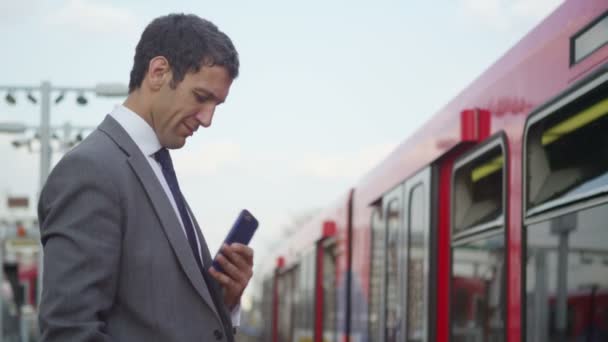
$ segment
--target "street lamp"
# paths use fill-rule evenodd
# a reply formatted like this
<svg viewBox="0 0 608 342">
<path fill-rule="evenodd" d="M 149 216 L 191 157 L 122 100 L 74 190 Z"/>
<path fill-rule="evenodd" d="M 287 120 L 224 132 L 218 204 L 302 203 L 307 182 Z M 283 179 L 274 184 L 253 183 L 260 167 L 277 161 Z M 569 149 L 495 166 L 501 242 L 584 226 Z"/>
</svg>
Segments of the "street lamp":
<svg viewBox="0 0 608 342">
<path fill-rule="evenodd" d="M 15 105 L 16 104 L 16 100 L 15 98 L 10 91 L 6 94 L 5 98 L 6 102 L 11 105 Z"/>
<path fill-rule="evenodd" d="M 40 175 L 39 184 L 40 190 L 50 172 L 51 154 L 50 143 L 51 137 L 50 118 L 51 102 L 50 98 L 51 92 L 58 91 L 60 94 L 53 102 L 58 103 L 62 101 L 66 93 L 73 92 L 78 94 L 77 103 L 83 106 L 89 102 L 84 95 L 86 93 L 92 93 L 97 96 L 104 97 L 123 97 L 128 95 L 128 87 L 119 83 L 100 83 L 92 87 L 53 87 L 49 81 L 43 81 L 40 86 L 4 86 L 0 85 L 0 91 L 7 91 L 6 100 L 9 104 L 15 104 L 16 100 L 13 93 L 20 91 L 27 92 L 29 100 L 38 104 L 38 100 L 30 93 L 35 92 L 40 92 L 40 101 L 41 113 L 39 130 L 41 151 L 40 158 Z"/>
<path fill-rule="evenodd" d="M 65 93 L 61 92 L 63 93 L 60 93 L 57 97 L 54 102 L 56 103 L 54 104 L 58 104 L 59 103 L 64 99 Z"/>
<path fill-rule="evenodd" d="M 34 104 L 37 104 L 37 99 L 30 93 L 28 93 L 27 96 L 28 100 Z"/>
<path fill-rule="evenodd" d="M 84 95 L 85 94 L 79 94 L 76 100 L 76 102 L 80 105 L 85 105 L 89 102 L 88 101 Z"/>
<path fill-rule="evenodd" d="M 65 152 L 83 140 L 85 131 L 91 131 L 96 128 L 93 126 L 75 126 L 68 122 L 60 126 L 55 126 L 51 127 L 51 140 L 56 140 L 59 144 L 59 148 L 57 149 L 60 153 Z M 10 122 L 0 122 L 0 133 L 11 134 L 23 134 L 27 131 L 34 131 L 34 135 L 29 138 L 25 137 L 14 140 L 10 143 L 16 148 L 19 148 L 25 146 L 32 152 L 32 142 L 40 139 L 39 127 L 26 125 L 22 123 Z"/>
<path fill-rule="evenodd" d="M 0 122 L 0 133 L 15 134 L 21 134 L 25 132 L 28 128 L 28 126 L 22 123 L 14 122 Z"/>
</svg>

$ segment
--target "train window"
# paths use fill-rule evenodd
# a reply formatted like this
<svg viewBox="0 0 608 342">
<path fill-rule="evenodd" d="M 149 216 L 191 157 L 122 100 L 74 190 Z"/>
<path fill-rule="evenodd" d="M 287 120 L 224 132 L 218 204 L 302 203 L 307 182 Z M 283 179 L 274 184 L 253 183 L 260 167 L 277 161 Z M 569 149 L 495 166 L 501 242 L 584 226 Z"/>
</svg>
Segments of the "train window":
<svg viewBox="0 0 608 342">
<path fill-rule="evenodd" d="M 524 146 L 525 198 L 524 205 L 525 279 L 526 335 L 528 341 L 608 341 L 608 322 L 602 317 L 608 310 L 608 230 L 605 225 L 608 220 L 608 158 L 608 136 L 605 132 L 608 128 L 608 73 L 595 75 L 531 117 L 527 123 Z"/>
<path fill-rule="evenodd" d="M 373 271 L 372 275 L 377 276 L 383 283 L 382 289 L 383 293 L 377 290 L 375 292 L 380 298 L 374 297 L 373 307 L 370 311 L 370 339 L 374 341 L 395 341 L 424 342 L 428 340 L 428 331 L 429 301 L 428 296 L 430 257 L 430 204 L 429 188 L 431 169 L 427 168 L 410 178 L 382 198 L 385 204 L 382 219 L 377 215 L 373 221 L 375 231 L 373 252 L 380 268 L 377 273 Z M 382 327 L 371 323 L 372 316 L 378 306 L 385 309 L 377 320 Z M 385 227 L 385 234 L 381 233 L 382 227 Z"/>
<path fill-rule="evenodd" d="M 395 200 L 390 202 L 387 212 L 387 237 L 386 288 L 385 297 L 386 295 L 385 330 L 385 336 L 387 341 L 394 341 L 403 325 L 403 313 L 401 295 L 401 289 L 402 287 L 399 266 L 399 259 L 401 247 L 400 243 L 401 214 L 400 201 Z"/>
<path fill-rule="evenodd" d="M 608 341 L 608 323 L 603 317 L 608 310 L 608 248 L 606 244 L 608 240 L 608 230 L 606 226 L 608 219 L 608 203 L 576 212 L 563 215 L 545 221 L 532 224 L 526 227 L 526 245 L 527 249 L 526 268 L 526 309 L 527 341 Z"/>
<path fill-rule="evenodd" d="M 505 307 L 505 245 L 503 229 L 487 233 L 479 234 L 473 238 L 463 239 L 452 244 L 453 262 L 451 288 L 452 301 L 451 308 L 452 342 L 479 341 L 497 342 L 504 341 Z"/>
<path fill-rule="evenodd" d="M 506 177 L 504 138 L 500 136 L 490 140 L 468 154 L 460 158 L 455 164 L 453 173 L 452 216 L 452 267 L 451 290 L 451 334 L 453 342 L 478 341 L 505 341 L 505 330 L 506 280 L 504 193 Z"/>
<path fill-rule="evenodd" d="M 278 276 L 278 294 L 279 298 L 278 311 L 278 341 L 293 341 L 294 335 L 294 314 L 296 310 L 295 306 L 298 301 L 297 295 L 298 291 L 297 285 L 298 283 L 298 267 L 294 267 Z"/>
<path fill-rule="evenodd" d="M 308 340 L 312 340 L 314 333 L 314 306 L 315 264 L 315 256 L 314 249 L 305 253 L 300 261 L 297 279 L 297 285 L 294 290 L 296 295 L 294 299 L 294 335 L 295 341 Z"/>
<path fill-rule="evenodd" d="M 323 341 L 328 342 L 338 342 L 338 335 L 336 331 L 337 327 L 337 295 L 336 291 L 337 287 L 336 276 L 336 251 L 337 253 L 335 241 L 326 241 L 330 243 L 324 245 L 323 258 L 323 280 L 322 278 L 323 290 Z"/>
<path fill-rule="evenodd" d="M 369 335 L 371 341 L 383 341 L 383 313 L 382 309 L 384 306 L 383 301 L 384 295 L 383 295 L 385 268 L 385 227 L 382 218 L 381 211 L 381 207 L 377 207 L 372 216 L 372 238 L 369 285 L 370 291 L 368 320 L 369 324 Z"/>
<path fill-rule="evenodd" d="M 533 120 L 527 129 L 525 158 L 526 208 L 528 216 L 540 213 L 576 201 L 605 193 L 608 189 L 608 134 L 608 81 L 582 96 L 556 109 L 550 109 L 545 116 Z"/>
<path fill-rule="evenodd" d="M 504 155 L 501 140 L 496 139 L 455 164 L 453 183 L 453 237 L 459 237 L 501 225 L 504 217 Z"/>
<path fill-rule="evenodd" d="M 572 53 L 571 60 L 571 64 L 576 64 L 595 51 L 608 43 L 608 13 L 605 14 L 592 23 L 572 38 L 571 43 L 572 47 L 571 48 Z"/>
<path fill-rule="evenodd" d="M 262 316 L 266 318 L 263 322 L 262 340 L 267 341 L 272 341 L 272 319 L 268 319 L 273 316 L 274 284 L 274 273 L 273 276 L 264 279 L 263 284 L 263 289 L 261 302 L 262 306 Z"/>
<path fill-rule="evenodd" d="M 428 279 L 428 273 L 429 237 L 425 214 L 427 209 L 424 185 L 420 184 L 414 187 L 410 192 L 409 205 L 408 271 L 407 278 L 407 311 L 408 309 L 407 341 L 425 341 L 427 333 L 426 328 L 428 297 L 427 293 Z"/>
</svg>

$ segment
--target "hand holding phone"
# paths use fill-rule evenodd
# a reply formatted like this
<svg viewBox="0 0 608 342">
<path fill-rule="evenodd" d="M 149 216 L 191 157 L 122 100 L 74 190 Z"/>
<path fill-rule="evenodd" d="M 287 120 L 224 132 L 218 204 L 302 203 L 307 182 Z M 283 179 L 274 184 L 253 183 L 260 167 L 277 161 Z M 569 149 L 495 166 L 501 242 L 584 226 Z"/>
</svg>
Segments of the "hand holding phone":
<svg viewBox="0 0 608 342">
<path fill-rule="evenodd" d="M 258 222 L 256 218 L 247 210 L 243 209 L 237 218 L 228 234 L 225 239 L 222 245 L 226 244 L 230 245 L 233 243 L 240 243 L 246 245 L 248 245 L 256 230 L 258 226 Z M 220 272 L 224 272 L 222 268 L 214 257 L 213 267 Z M 216 255 L 219 254 L 219 250 Z"/>
</svg>

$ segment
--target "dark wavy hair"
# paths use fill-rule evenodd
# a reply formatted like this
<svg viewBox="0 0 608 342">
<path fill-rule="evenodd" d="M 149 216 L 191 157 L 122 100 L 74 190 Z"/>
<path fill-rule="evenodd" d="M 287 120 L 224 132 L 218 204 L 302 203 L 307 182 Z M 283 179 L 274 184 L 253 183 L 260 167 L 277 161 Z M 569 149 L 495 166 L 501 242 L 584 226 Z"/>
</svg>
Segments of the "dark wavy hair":
<svg viewBox="0 0 608 342">
<path fill-rule="evenodd" d="M 146 27 L 136 47 L 133 66 L 130 76 L 129 93 L 141 87 L 145 75 L 148 70 L 150 59 L 161 55 L 167 59 L 171 68 L 173 77 L 171 84 L 173 88 L 182 81 L 188 72 L 198 72 L 203 65 L 208 66 L 218 65 L 225 67 L 230 76 L 234 79 L 238 76 L 239 68 L 239 61 L 238 54 L 230 38 L 212 23 L 193 14 L 170 14 L 155 19 Z"/>
</svg>

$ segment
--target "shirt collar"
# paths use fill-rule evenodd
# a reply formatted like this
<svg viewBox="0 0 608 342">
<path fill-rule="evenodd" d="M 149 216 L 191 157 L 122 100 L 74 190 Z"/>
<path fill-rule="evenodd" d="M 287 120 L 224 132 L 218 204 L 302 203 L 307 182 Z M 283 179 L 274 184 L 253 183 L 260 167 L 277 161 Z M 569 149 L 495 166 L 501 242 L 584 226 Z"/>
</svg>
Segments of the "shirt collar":
<svg viewBox="0 0 608 342">
<path fill-rule="evenodd" d="M 151 156 L 156 152 L 162 148 L 157 136 L 151 126 L 140 116 L 128 108 L 122 105 L 117 105 L 110 114 L 125 130 L 145 156 Z"/>
</svg>

